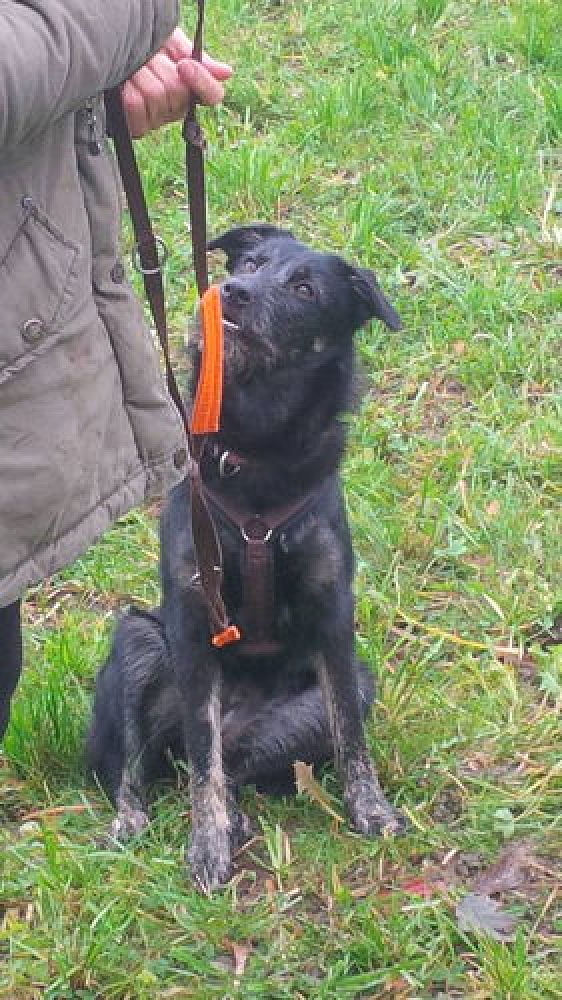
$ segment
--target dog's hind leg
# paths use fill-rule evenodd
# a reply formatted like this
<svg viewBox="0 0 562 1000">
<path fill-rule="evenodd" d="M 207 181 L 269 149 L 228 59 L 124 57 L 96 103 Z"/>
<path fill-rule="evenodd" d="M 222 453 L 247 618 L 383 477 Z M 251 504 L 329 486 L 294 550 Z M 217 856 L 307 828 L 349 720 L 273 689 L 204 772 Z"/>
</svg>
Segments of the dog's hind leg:
<svg viewBox="0 0 562 1000">
<path fill-rule="evenodd" d="M 237 787 L 252 784 L 260 791 L 276 794 L 288 794 L 295 791 L 293 764 L 298 760 L 313 764 L 322 764 L 332 756 L 332 747 L 328 722 L 319 687 L 314 685 L 302 693 L 291 696 L 279 696 L 264 702 L 246 722 L 236 738 L 230 738 L 230 719 L 225 719 L 224 744 L 225 769 L 233 785 Z"/>
<path fill-rule="evenodd" d="M 252 708 L 240 724 L 241 710 L 234 709 L 223 719 L 224 758 L 226 771 L 235 786 L 253 784 L 261 791 L 274 794 L 289 794 L 295 791 L 294 761 L 302 761 L 309 764 L 320 765 L 333 759 L 333 745 L 326 707 L 320 686 L 313 683 L 298 694 L 278 695 Z M 373 677 L 363 663 L 357 660 L 354 665 L 359 693 L 361 718 L 365 718 L 373 702 L 374 692 Z"/>
<path fill-rule="evenodd" d="M 168 670 L 168 652 L 160 621 L 152 616 L 132 608 L 120 625 L 120 649 L 123 692 L 123 734 L 124 754 L 122 775 L 115 795 L 117 814 L 111 829 L 112 835 L 122 841 L 138 834 L 147 826 L 149 821 L 145 802 L 145 756 L 147 749 L 144 744 L 142 720 L 142 694 L 154 679 Z"/>
</svg>

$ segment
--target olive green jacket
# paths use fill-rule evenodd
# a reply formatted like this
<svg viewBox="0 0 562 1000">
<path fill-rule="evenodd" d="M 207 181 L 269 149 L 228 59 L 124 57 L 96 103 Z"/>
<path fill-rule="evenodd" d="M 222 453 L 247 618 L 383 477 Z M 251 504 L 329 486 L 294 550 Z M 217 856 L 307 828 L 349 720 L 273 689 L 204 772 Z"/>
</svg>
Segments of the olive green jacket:
<svg viewBox="0 0 562 1000">
<path fill-rule="evenodd" d="M 119 251 L 121 195 L 113 156 L 105 137 L 101 92 L 123 80 L 145 62 L 175 28 L 177 0 L 0 0 L 0 606 L 12 602 L 28 587 L 74 559 L 120 515 L 146 498 L 164 493 L 180 476 L 185 458 L 181 423 L 162 383 L 155 347 L 139 305 L 125 277 Z"/>
</svg>

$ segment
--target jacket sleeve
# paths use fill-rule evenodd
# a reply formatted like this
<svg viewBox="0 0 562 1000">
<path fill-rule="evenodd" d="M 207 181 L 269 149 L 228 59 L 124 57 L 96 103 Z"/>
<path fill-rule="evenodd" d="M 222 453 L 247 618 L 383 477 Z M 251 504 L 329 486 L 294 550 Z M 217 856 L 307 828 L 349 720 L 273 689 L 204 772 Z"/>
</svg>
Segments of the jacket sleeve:
<svg viewBox="0 0 562 1000">
<path fill-rule="evenodd" d="M 152 55 L 172 32 L 177 23 L 179 0 L 23 0 L 0 0 L 0 151 L 10 149 L 41 131 L 64 114 L 80 107 L 92 97 L 127 78 Z"/>
</svg>

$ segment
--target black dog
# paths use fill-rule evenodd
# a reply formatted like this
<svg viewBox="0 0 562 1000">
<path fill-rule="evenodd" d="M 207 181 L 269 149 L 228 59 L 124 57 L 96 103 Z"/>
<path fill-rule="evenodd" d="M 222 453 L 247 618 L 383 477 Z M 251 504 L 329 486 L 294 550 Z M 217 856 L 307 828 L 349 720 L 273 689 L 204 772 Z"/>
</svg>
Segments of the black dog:
<svg viewBox="0 0 562 1000">
<path fill-rule="evenodd" d="M 146 823 L 144 787 L 164 774 L 171 755 L 189 762 L 192 823 L 188 860 L 195 880 L 207 891 L 228 879 L 233 850 L 248 836 L 249 824 L 237 805 L 237 788 L 246 783 L 274 792 L 291 786 L 292 763 L 297 759 L 316 764 L 335 758 L 351 823 L 363 834 L 402 830 L 404 819 L 385 799 L 366 748 L 362 723 L 373 698 L 372 679 L 354 654 L 353 556 L 339 474 L 346 436 L 345 415 L 352 407 L 355 381 L 354 333 L 374 316 L 396 331 L 401 320 L 383 295 L 372 272 L 353 267 L 337 256 L 315 252 L 274 226 L 260 225 L 232 229 L 209 246 L 225 251 L 230 275 L 221 287 L 225 335 L 223 426 L 203 455 L 201 472 L 224 552 L 224 599 L 232 620 L 240 627 L 242 641 L 219 650 L 213 648 L 194 555 L 188 480 L 173 490 L 161 519 L 162 606 L 154 614 L 131 610 L 118 625 L 111 656 L 98 677 L 89 749 L 92 766 L 119 811 L 113 830 L 121 836 L 139 831 Z M 194 385 L 199 371 L 199 347 L 192 348 Z"/>
</svg>

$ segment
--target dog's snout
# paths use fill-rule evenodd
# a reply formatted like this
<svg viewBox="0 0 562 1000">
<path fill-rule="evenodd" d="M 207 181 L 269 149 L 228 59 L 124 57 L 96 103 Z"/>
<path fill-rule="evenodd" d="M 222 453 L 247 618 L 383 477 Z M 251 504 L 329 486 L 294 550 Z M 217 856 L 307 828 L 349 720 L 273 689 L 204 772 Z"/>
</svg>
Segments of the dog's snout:
<svg viewBox="0 0 562 1000">
<path fill-rule="evenodd" d="M 235 279 L 231 279 L 222 284 L 222 294 L 224 302 L 230 304 L 237 306 L 243 306 L 248 304 L 252 298 L 249 289 L 239 280 Z"/>
</svg>

